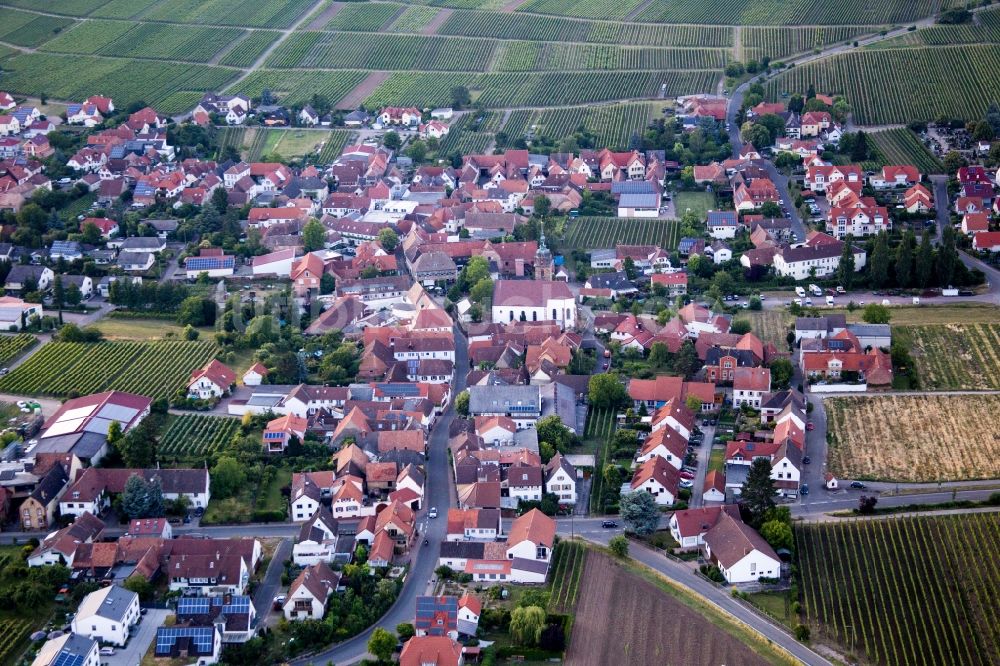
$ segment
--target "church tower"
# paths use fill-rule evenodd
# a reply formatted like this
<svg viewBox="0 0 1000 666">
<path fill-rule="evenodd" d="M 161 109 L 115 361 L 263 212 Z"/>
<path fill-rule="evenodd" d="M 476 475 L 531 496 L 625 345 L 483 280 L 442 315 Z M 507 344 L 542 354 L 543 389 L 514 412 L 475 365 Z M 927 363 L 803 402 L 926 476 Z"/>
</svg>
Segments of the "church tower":
<svg viewBox="0 0 1000 666">
<path fill-rule="evenodd" d="M 542 228 L 537 251 L 535 257 L 534 269 L 535 279 L 545 281 L 553 281 L 554 269 L 552 253 L 547 247 L 545 241 L 544 228 Z M 539 224 L 543 227 L 543 223 Z"/>
</svg>

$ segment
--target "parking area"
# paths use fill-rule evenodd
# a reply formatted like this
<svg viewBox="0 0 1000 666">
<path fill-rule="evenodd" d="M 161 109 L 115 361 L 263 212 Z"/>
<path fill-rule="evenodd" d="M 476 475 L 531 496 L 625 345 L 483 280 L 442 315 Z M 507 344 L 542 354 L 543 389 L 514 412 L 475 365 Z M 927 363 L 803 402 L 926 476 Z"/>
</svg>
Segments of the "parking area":
<svg viewBox="0 0 1000 666">
<path fill-rule="evenodd" d="M 172 613 L 168 609 L 150 608 L 144 616 L 125 647 L 117 648 L 114 655 L 100 656 L 102 666 L 139 666 L 143 657 L 154 640 L 157 628 L 163 625 L 165 618 Z"/>
</svg>

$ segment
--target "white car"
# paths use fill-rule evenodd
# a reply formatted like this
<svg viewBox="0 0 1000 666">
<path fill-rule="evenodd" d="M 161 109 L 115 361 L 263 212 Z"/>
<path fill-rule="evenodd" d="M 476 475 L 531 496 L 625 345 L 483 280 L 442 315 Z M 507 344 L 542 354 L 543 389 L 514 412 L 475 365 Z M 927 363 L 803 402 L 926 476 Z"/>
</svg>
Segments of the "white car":
<svg viewBox="0 0 1000 666">
<path fill-rule="evenodd" d="M 693 487 L 693 481 L 685 479 L 682 479 L 678 484 L 680 488 L 682 488 L 689 489 Z"/>
<path fill-rule="evenodd" d="M 438 514 L 438 511 L 436 507 L 431 507 L 428 512 L 428 516 L 432 519 L 437 518 Z"/>
<path fill-rule="evenodd" d="M 100 655 L 105 656 L 111 656 L 115 654 L 115 649 L 112 647 L 102 647 L 99 651 Z"/>
</svg>

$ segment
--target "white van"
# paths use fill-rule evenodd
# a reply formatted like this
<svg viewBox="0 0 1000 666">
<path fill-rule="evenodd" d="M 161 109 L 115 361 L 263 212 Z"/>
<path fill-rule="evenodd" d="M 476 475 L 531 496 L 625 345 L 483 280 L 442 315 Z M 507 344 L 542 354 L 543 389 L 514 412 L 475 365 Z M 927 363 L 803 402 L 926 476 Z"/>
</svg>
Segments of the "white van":
<svg viewBox="0 0 1000 666">
<path fill-rule="evenodd" d="M 795 293 L 796 293 L 798 297 L 803 298 L 807 295 L 804 288 L 800 286 L 796 286 L 795 289 Z"/>
<path fill-rule="evenodd" d="M 813 303 L 812 299 L 809 297 L 808 296 L 805 300 L 805 305 L 808 307 L 812 307 Z"/>
<path fill-rule="evenodd" d="M 809 291 L 815 296 L 822 296 L 823 292 L 821 288 L 814 284 L 809 284 Z"/>
</svg>

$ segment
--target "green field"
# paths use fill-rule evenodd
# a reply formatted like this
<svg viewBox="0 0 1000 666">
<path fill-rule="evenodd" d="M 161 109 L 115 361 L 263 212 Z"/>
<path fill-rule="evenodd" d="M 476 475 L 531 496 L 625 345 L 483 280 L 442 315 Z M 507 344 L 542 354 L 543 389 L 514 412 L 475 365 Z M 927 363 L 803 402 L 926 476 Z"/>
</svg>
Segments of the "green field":
<svg viewBox="0 0 1000 666">
<path fill-rule="evenodd" d="M 796 526 L 795 533 L 806 621 L 813 629 L 813 637 L 836 641 L 849 652 L 864 657 L 864 663 L 893 665 L 930 664 L 964 664 L 972 666 L 996 664 L 1000 639 L 1000 564 L 995 547 L 1000 543 L 1000 522 L 993 513 L 968 515 L 831 522 Z"/>
<path fill-rule="evenodd" d="M 618 150 L 625 150 L 634 135 L 641 135 L 652 119 L 658 117 L 664 104 L 654 102 L 638 102 L 555 109 L 540 111 L 519 110 L 512 112 L 502 130 L 511 142 L 519 138 L 528 140 L 544 138 L 557 143 L 575 132 L 581 127 L 588 133 L 594 135 L 595 144 Z"/>
<path fill-rule="evenodd" d="M 939 0 L 887 0 L 877 3 L 866 0 L 846 0 L 836 3 L 822 3 L 811 0 L 717 0 L 711 3 L 700 0 L 676 0 L 669 2 L 652 2 L 635 16 L 635 21 L 740 25 L 878 25 L 910 21 L 929 16 L 941 6 Z M 539 7 L 543 8 L 571 4 L 571 0 L 533 0 L 519 8 L 523 10 L 542 11 Z M 590 4 L 617 5 L 611 0 L 591 0 Z"/>
<path fill-rule="evenodd" d="M 782 93 L 804 93 L 811 83 L 821 93 L 842 95 L 852 107 L 855 121 L 861 124 L 901 124 L 914 120 L 932 120 L 939 116 L 973 120 L 983 117 L 990 100 L 1000 98 L 1000 44 L 977 44 L 948 47 L 872 50 L 859 50 L 794 67 L 766 83 L 765 90 L 770 99 L 779 99 Z"/>
<path fill-rule="evenodd" d="M 870 133 L 869 137 L 880 155 L 884 164 L 893 165 L 911 165 L 916 167 L 924 174 L 939 174 L 944 172 L 944 167 L 934 154 L 923 144 L 915 133 L 906 128 L 897 128 L 888 130 Z"/>
<path fill-rule="evenodd" d="M 159 458 L 178 460 L 202 459 L 213 455 L 221 448 L 229 443 L 240 428 L 240 420 L 236 418 L 216 416 L 183 415 L 174 417 L 161 438 L 158 453 Z"/>
<path fill-rule="evenodd" d="M 676 221 L 652 219 L 637 219 L 598 217 L 581 217 L 569 222 L 565 242 L 568 248 L 588 250 L 614 247 L 617 244 L 646 245 L 658 245 L 667 250 L 674 249 L 679 241 L 680 224 Z"/>
<path fill-rule="evenodd" d="M 14 394 L 65 397 L 72 395 L 84 395 L 110 389 L 132 392 L 156 398 L 168 397 L 185 385 L 191 371 L 203 365 L 214 356 L 216 348 L 214 342 L 152 341 L 116 341 L 93 343 L 50 342 L 33 355 L 28 360 L 0 379 L 0 391 Z"/>
<path fill-rule="evenodd" d="M 802 27 L 793 28 L 756 26 L 743 28 L 741 34 L 742 60 L 770 58 L 774 60 L 795 54 L 807 52 L 833 44 L 843 43 L 875 31 L 871 26 L 838 26 Z"/>
<path fill-rule="evenodd" d="M 708 210 L 714 210 L 716 207 L 716 200 L 714 194 L 710 192 L 691 192 L 683 191 L 677 192 L 674 196 L 674 203 L 676 214 L 678 218 L 684 215 L 689 210 L 697 215 L 702 220 L 706 219 Z"/>
</svg>

